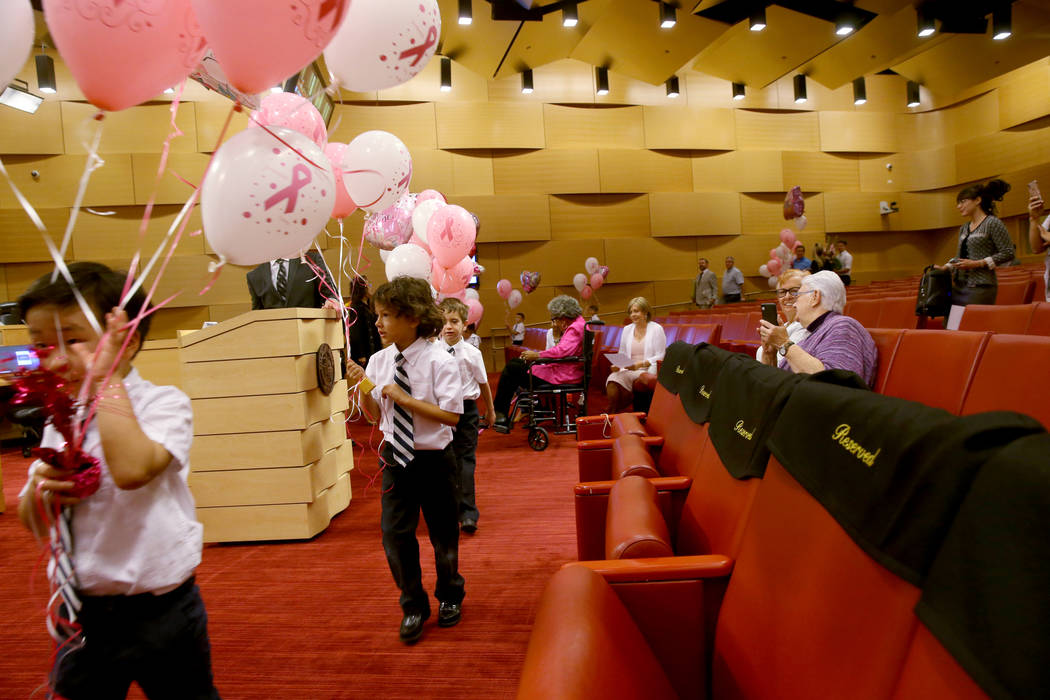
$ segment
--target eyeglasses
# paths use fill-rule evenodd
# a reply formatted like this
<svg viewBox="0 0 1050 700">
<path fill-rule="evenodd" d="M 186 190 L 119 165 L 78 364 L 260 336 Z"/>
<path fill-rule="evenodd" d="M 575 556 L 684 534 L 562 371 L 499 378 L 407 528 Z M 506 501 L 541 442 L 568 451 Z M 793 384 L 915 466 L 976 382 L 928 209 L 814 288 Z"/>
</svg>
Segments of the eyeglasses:
<svg viewBox="0 0 1050 700">
<path fill-rule="evenodd" d="M 816 292 L 817 290 L 810 289 L 810 290 L 801 291 L 797 292 L 795 296 L 800 296 L 802 295 Z"/>
<path fill-rule="evenodd" d="M 795 288 L 783 289 L 779 289 L 775 292 L 778 298 L 783 298 L 789 296 L 795 298 L 799 295 L 801 287 L 793 287 Z"/>
</svg>

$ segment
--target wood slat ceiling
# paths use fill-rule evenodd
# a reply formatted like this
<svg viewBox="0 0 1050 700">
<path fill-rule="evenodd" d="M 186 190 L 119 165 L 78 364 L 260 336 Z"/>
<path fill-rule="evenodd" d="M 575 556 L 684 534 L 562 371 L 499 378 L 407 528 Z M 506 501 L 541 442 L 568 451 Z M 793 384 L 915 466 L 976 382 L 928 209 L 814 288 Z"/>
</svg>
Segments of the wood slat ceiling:
<svg viewBox="0 0 1050 700">
<path fill-rule="evenodd" d="M 849 37 L 837 37 L 832 23 L 772 4 L 767 10 L 768 29 L 759 33 L 748 32 L 747 21 L 731 26 L 691 14 L 705 6 L 719 4 L 719 0 L 676 0 L 678 25 L 668 30 L 659 28 L 657 3 L 652 0 L 586 0 L 578 5 L 579 25 L 570 29 L 562 26 L 560 9 L 549 12 L 541 22 L 492 21 L 491 2 L 513 2 L 517 0 L 473 0 L 473 25 L 457 24 L 458 0 L 439 0 L 443 23 L 442 52 L 484 78 L 502 78 L 568 58 L 609 67 L 614 82 L 616 73 L 656 85 L 686 69 L 760 88 L 800 71 L 833 90 L 858 77 L 891 69 L 922 83 L 930 93 L 948 95 L 1050 54 L 1050 4 L 1042 0 L 1017 0 L 1013 6 L 1013 37 L 1003 42 L 992 41 L 990 31 L 983 35 L 936 35 L 923 39 L 917 38 L 914 0 L 856 0 L 856 7 L 879 15 Z M 529 3 L 534 8 L 551 8 L 557 0 L 539 0 Z"/>
</svg>

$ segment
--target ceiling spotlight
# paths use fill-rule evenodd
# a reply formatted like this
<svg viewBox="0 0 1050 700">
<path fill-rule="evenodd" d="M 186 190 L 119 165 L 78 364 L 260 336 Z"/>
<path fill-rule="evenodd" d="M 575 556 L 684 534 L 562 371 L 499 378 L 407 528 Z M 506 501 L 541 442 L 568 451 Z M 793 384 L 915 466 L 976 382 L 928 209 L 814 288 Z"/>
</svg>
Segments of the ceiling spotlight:
<svg viewBox="0 0 1050 700">
<path fill-rule="evenodd" d="M 865 78 L 862 76 L 853 80 L 854 105 L 862 105 L 867 102 L 866 95 L 866 85 Z"/>
<path fill-rule="evenodd" d="M 168 87 L 170 88 L 166 88 L 163 92 L 165 94 L 172 94 L 176 93 L 174 87 Z"/>
<path fill-rule="evenodd" d="M 907 100 L 907 107 L 916 107 L 920 105 L 920 86 L 918 82 L 912 81 L 908 81 L 906 86 Z"/>
<path fill-rule="evenodd" d="M 672 5 L 666 2 L 659 2 L 660 18 L 660 27 L 666 29 L 673 28 L 676 24 L 676 8 Z"/>
<path fill-rule="evenodd" d="M 523 71 L 521 81 L 521 94 L 532 94 L 534 90 L 533 75 L 532 69 L 527 69 Z"/>
<path fill-rule="evenodd" d="M 451 59 L 446 56 L 442 56 L 440 66 L 440 92 L 450 92 L 452 88 L 452 68 Z"/>
<path fill-rule="evenodd" d="M 668 98 L 673 99 L 680 97 L 679 83 L 679 79 L 677 76 L 673 76 L 666 81 L 666 93 Z"/>
<path fill-rule="evenodd" d="M 55 77 L 54 62 L 52 58 L 43 53 L 35 56 L 37 79 L 39 91 L 45 93 L 52 94 L 56 92 L 56 82 Z"/>
<path fill-rule="evenodd" d="M 740 83 L 734 82 L 732 85 L 732 94 L 734 100 L 741 100 L 745 99 L 746 95 L 746 87 L 744 83 Z"/>
<path fill-rule="evenodd" d="M 794 101 L 798 104 L 805 103 L 807 100 L 807 92 L 806 79 L 805 75 L 799 74 L 794 77 Z"/>
<path fill-rule="evenodd" d="M 283 84 L 279 84 L 275 86 L 270 88 L 270 93 L 277 94 L 275 93 L 280 93 L 284 91 L 283 86 Z"/>
<path fill-rule="evenodd" d="M 609 84 L 608 69 L 600 66 L 595 68 L 596 78 L 596 94 L 600 96 L 608 95 L 609 91 Z"/>
<path fill-rule="evenodd" d="M 1010 2 L 1004 2 L 996 7 L 993 13 L 993 40 L 1004 40 L 1008 38 L 1012 35 L 1012 8 Z"/>
<path fill-rule="evenodd" d="M 749 24 L 750 31 L 757 32 L 763 31 L 766 27 L 766 12 L 765 7 L 759 7 L 750 13 Z"/>
<path fill-rule="evenodd" d="M 564 27 L 575 27 L 578 23 L 578 9 L 576 3 L 570 3 L 562 6 L 563 24 Z"/>
<path fill-rule="evenodd" d="M 458 5 L 458 23 L 461 25 L 472 25 L 472 0 L 459 0 Z"/>
<path fill-rule="evenodd" d="M 43 98 L 29 92 L 28 85 L 26 81 L 19 79 L 15 79 L 13 83 L 5 87 L 0 97 L 0 104 L 8 106 L 31 114 L 36 112 L 43 100 Z M 18 86 L 14 83 L 22 83 Z"/>
<path fill-rule="evenodd" d="M 931 12 L 924 6 L 921 5 L 916 8 L 917 16 L 918 36 L 924 38 L 933 35 L 936 31 L 935 20 Z"/>
<path fill-rule="evenodd" d="M 847 13 L 841 13 L 836 22 L 836 34 L 839 36 L 846 36 L 850 34 L 855 30 L 856 26 L 855 20 L 853 16 Z"/>
</svg>

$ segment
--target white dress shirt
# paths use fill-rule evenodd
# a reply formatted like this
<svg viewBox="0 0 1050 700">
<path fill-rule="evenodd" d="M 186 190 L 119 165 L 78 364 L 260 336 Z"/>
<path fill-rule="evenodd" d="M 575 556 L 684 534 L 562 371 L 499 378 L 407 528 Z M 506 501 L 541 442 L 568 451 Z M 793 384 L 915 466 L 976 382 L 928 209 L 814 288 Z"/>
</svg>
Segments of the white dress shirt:
<svg viewBox="0 0 1050 700">
<path fill-rule="evenodd" d="M 480 384 L 487 384 L 487 374 L 482 353 L 476 348 L 465 340 L 461 338 L 457 344 L 449 346 L 443 339 L 439 345 L 447 353 L 450 346 L 454 351 L 454 357 L 459 366 L 463 395 L 464 400 L 477 400 L 480 396 Z"/>
<path fill-rule="evenodd" d="M 163 446 L 173 457 L 168 467 L 140 489 L 124 490 L 116 486 L 106 465 L 96 419 L 87 426 L 83 444 L 84 451 L 98 458 L 102 466 L 99 490 L 73 507 L 72 529 L 74 550 L 73 560 L 81 591 L 94 595 L 133 595 L 148 592 L 161 593 L 169 591 L 190 577 L 201 560 L 203 526 L 196 520 L 194 501 L 188 487 L 189 453 L 193 438 L 192 410 L 189 398 L 176 387 L 155 385 L 145 380 L 133 369 L 123 381 L 140 427 L 147 437 Z M 59 449 L 64 443 L 61 434 L 48 424 L 43 433 L 41 446 Z"/>
<path fill-rule="evenodd" d="M 277 289 L 277 283 L 278 269 L 282 259 L 278 259 L 270 262 L 271 281 L 275 290 Z M 286 284 L 290 281 L 290 261 L 287 259 L 283 259 L 285 266 Z"/>
<path fill-rule="evenodd" d="M 480 349 L 480 343 L 481 345 L 480 337 L 475 333 L 465 340 L 475 348 Z"/>
<path fill-rule="evenodd" d="M 444 410 L 458 414 L 463 414 L 463 388 L 457 361 L 447 351 L 447 345 L 442 341 L 431 343 L 422 338 L 418 338 L 402 352 L 405 358 L 405 368 L 413 398 L 433 404 Z M 393 342 L 384 349 L 372 355 L 366 367 L 366 376 L 376 385 L 371 394 L 381 409 L 380 428 L 388 441 L 394 436 L 393 416 L 393 400 L 382 395 L 383 387 L 393 383 L 398 349 Z M 452 427 L 413 412 L 413 436 L 415 449 L 426 450 L 443 450 L 452 439 Z"/>
<path fill-rule="evenodd" d="M 844 250 L 836 256 L 841 264 L 842 271 L 848 271 L 846 274 L 851 274 L 851 272 L 853 257 L 848 251 Z"/>
</svg>

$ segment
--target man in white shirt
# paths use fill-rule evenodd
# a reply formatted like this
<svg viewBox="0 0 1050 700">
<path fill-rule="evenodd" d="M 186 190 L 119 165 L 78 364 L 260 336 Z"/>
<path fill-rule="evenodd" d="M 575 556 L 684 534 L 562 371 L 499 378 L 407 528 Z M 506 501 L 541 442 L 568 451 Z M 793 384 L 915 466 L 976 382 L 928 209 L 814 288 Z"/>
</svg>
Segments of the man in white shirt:
<svg viewBox="0 0 1050 700">
<path fill-rule="evenodd" d="M 850 286 L 851 282 L 851 272 L 853 257 L 847 250 L 847 241 L 840 239 L 835 244 L 836 256 L 840 263 L 841 267 L 837 272 L 845 286 Z"/>
<path fill-rule="evenodd" d="M 723 303 L 734 303 L 742 301 L 742 289 L 744 282 L 744 277 L 741 271 L 735 267 L 735 262 L 733 257 L 725 257 L 725 263 L 726 273 L 723 279 L 722 285 Z"/>
</svg>

